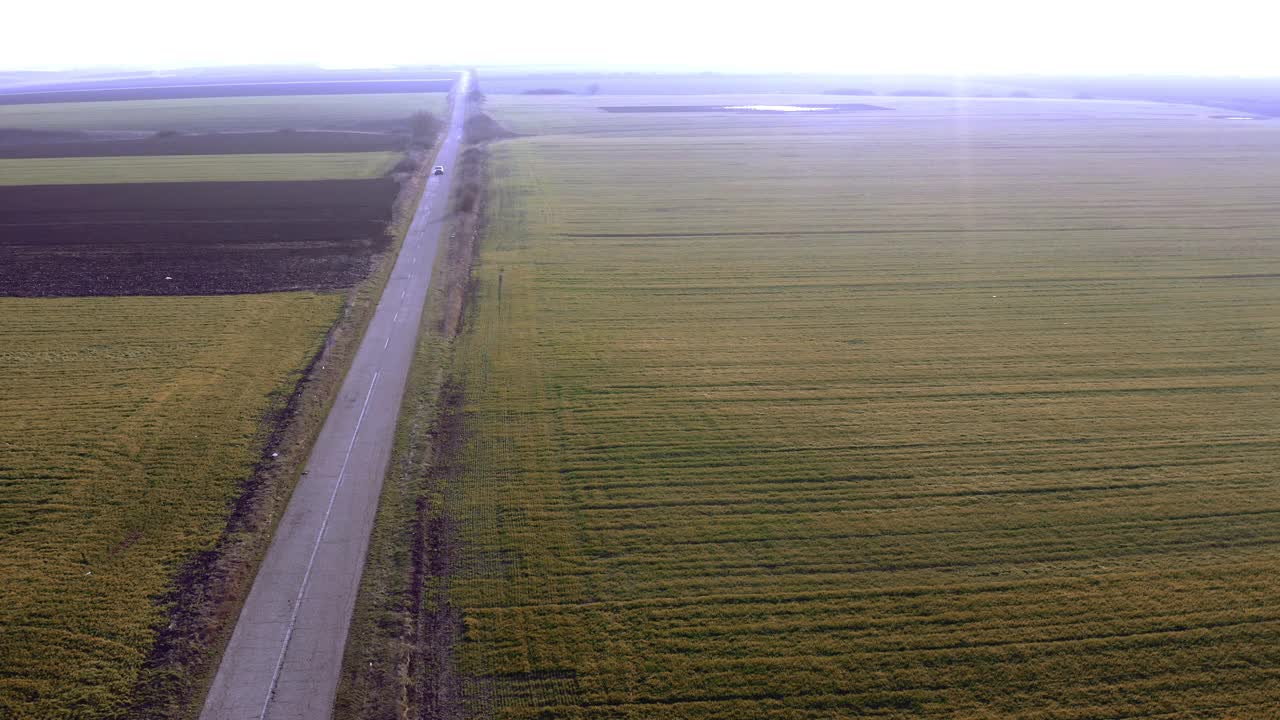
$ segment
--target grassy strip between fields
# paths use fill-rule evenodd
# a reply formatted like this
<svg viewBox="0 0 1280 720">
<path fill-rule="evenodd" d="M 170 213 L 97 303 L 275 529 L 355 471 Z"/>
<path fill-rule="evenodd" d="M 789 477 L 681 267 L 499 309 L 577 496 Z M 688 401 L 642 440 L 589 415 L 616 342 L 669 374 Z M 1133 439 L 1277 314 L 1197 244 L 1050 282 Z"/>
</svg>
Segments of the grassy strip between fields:
<svg viewBox="0 0 1280 720">
<path fill-rule="evenodd" d="M 93 157 L 0 159 L 0 186 L 188 182 L 278 181 L 361 179 L 381 177 L 389 173 L 404 154 L 397 152 L 360 152 L 356 153 L 298 153 Z"/>
<path fill-rule="evenodd" d="M 224 132 L 250 130 L 308 129 L 384 129 L 402 125 L 411 113 L 424 110 L 443 116 L 447 100 L 443 93 L 394 93 L 388 94 L 228 97 L 62 103 L 0 106 L 0 128 L 34 128 L 49 130 Z"/>
</svg>

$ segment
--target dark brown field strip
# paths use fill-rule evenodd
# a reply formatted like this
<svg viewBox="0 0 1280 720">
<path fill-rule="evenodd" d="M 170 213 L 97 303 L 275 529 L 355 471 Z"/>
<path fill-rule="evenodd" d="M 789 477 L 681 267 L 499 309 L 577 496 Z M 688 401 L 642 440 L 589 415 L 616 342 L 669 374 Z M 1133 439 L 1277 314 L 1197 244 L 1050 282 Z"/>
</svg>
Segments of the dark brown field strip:
<svg viewBox="0 0 1280 720">
<path fill-rule="evenodd" d="M 83 215 L 98 212 L 145 211 L 137 216 L 144 220 L 153 218 L 144 212 L 175 211 L 199 217 L 201 210 L 216 210 L 215 217 L 224 211 L 270 210 L 309 211 L 315 216 L 325 216 L 325 209 L 374 206 L 383 207 L 398 191 L 398 184 L 391 178 L 339 180 L 153 183 L 129 183 L 110 185 L 36 185 L 0 187 L 0 223 L 59 220 L 74 220 Z"/>
<path fill-rule="evenodd" d="M 35 297 L 114 295 L 212 295 L 309 289 L 330 290 L 352 286 L 370 270 L 372 258 L 390 244 L 386 228 L 399 187 L 392 179 L 377 180 L 8 187 L 0 190 L 0 295 Z"/>
<path fill-rule="evenodd" d="M 371 242 L 380 246 L 385 244 L 386 219 L 361 219 L 357 217 L 349 220 L 311 220 L 305 219 L 251 222 L 242 224 L 234 221 L 192 223 L 169 221 L 158 221 L 144 224 L 124 223 L 89 223 L 73 225 L 49 225 L 24 226 L 23 230 L 0 238 L 0 254 L 5 248 L 46 249 L 61 249 L 65 246 L 74 246 L 81 252 L 94 255 L 141 250 L 163 254 L 172 247 L 202 247 L 207 246 L 230 247 L 248 244 L 278 242 L 287 244 L 310 242 L 341 241 L 346 243 Z"/>
<path fill-rule="evenodd" d="M 160 219 L 132 219 L 105 221 L 90 220 L 65 222 L 52 220 L 35 222 L 0 223 L 0 228 L 24 229 L 31 228 L 76 228 L 106 226 L 125 226 L 132 227 L 169 226 L 213 225 L 217 226 L 224 225 L 246 226 L 278 224 L 281 220 L 257 217 L 236 219 L 218 218 L 208 218 L 177 221 Z M 300 218 L 291 222 L 306 223 L 311 222 L 328 225 L 331 221 Z"/>
</svg>

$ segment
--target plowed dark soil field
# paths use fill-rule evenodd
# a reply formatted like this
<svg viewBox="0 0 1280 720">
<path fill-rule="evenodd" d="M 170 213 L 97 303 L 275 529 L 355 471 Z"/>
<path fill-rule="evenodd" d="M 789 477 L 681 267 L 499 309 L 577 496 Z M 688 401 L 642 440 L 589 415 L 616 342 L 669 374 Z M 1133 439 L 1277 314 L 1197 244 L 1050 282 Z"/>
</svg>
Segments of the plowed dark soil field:
<svg viewBox="0 0 1280 720">
<path fill-rule="evenodd" d="M 372 256 L 387 246 L 386 227 L 399 186 L 393 179 L 333 181 L 34 186 L 0 187 L 0 295 L 35 297 L 99 295 L 177 295 L 251 293 L 303 289 L 330 289 L 350 286 L 366 273 Z"/>
</svg>

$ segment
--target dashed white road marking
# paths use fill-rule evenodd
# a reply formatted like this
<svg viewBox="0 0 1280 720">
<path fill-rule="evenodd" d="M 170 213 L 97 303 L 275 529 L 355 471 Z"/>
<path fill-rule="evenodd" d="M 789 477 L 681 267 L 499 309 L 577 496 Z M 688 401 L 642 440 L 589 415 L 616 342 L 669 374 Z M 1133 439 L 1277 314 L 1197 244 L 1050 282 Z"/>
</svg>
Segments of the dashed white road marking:
<svg viewBox="0 0 1280 720">
<path fill-rule="evenodd" d="M 295 627 L 302 599 L 308 586 L 314 563 L 338 493 L 341 487 L 354 445 L 364 418 L 380 371 L 375 371 L 353 433 L 319 530 L 295 601 L 282 646 L 276 662 L 263 706 L 259 718 L 265 718 L 271 698 L 274 692 L 285 655 Z"/>
</svg>

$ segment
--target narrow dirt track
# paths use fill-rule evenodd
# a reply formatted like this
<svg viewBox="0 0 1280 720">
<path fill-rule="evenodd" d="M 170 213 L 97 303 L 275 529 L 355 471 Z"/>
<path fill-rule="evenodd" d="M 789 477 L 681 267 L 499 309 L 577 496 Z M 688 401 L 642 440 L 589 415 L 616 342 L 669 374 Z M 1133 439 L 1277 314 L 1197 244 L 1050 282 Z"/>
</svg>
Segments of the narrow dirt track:
<svg viewBox="0 0 1280 720">
<path fill-rule="evenodd" d="M 201 720 L 325 720 L 331 717 L 347 634 L 382 485 L 393 444 L 396 424 L 436 253 L 448 209 L 453 173 L 430 178 L 389 280 L 351 368 L 307 462 L 306 471 L 291 498 L 243 608 L 200 715 Z M 454 167 L 462 137 L 465 102 L 470 76 L 464 72 L 455 89 L 455 104 L 437 162 L 449 169 Z"/>
</svg>

